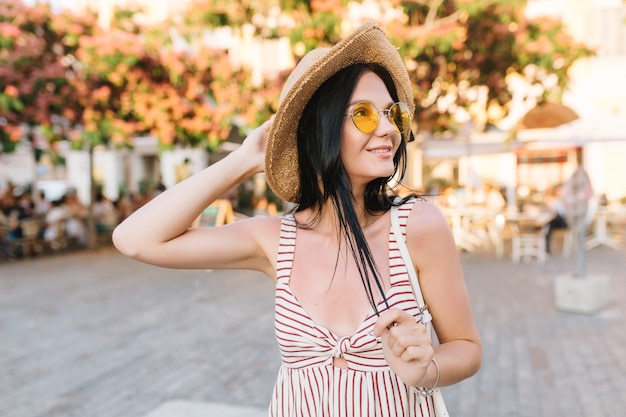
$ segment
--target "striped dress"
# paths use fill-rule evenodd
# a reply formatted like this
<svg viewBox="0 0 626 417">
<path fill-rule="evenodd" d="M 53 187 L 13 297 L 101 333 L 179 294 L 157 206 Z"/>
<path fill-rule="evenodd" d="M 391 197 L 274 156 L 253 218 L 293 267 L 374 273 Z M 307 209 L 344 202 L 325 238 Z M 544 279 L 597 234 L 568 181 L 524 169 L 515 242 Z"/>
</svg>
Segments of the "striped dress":
<svg viewBox="0 0 626 417">
<path fill-rule="evenodd" d="M 434 416 L 432 398 L 423 398 L 408 388 L 388 366 L 383 356 L 381 339 L 371 335 L 377 316 L 372 310 L 352 336 L 339 337 L 323 326 L 316 324 L 299 303 L 289 286 L 296 242 L 296 224 L 292 215 L 285 215 L 282 220 L 277 269 L 277 280 L 275 300 L 275 330 L 282 361 L 269 409 L 270 417 L 353 417 L 357 416 L 390 417 Z M 397 246 L 393 232 L 389 232 L 390 288 L 386 295 L 390 307 L 400 308 L 410 313 L 419 321 L 421 317 L 410 285 L 406 267 Z M 412 199 L 399 209 L 399 218 L 403 233 L 413 203 Z M 348 369 L 333 366 L 333 358 L 343 357 L 347 363 Z M 387 309 L 382 299 L 377 306 L 380 312 Z"/>
</svg>

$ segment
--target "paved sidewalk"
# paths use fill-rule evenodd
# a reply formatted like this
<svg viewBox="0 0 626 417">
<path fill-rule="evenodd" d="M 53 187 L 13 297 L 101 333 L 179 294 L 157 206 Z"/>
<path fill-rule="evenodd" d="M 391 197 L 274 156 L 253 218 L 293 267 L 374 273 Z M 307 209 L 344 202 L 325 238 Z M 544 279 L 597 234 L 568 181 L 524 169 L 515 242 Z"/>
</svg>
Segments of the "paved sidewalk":
<svg viewBox="0 0 626 417">
<path fill-rule="evenodd" d="M 267 417 L 267 410 L 251 407 L 230 405 L 210 402 L 196 402 L 181 400 L 167 401 L 144 417 L 205 417 L 209 416 L 230 417 Z"/>
<path fill-rule="evenodd" d="M 273 282 L 259 274 L 242 271 L 171 271 L 134 262 L 110 249 L 0 264 L 0 417 L 257 417 L 264 416 L 280 361 L 273 333 Z M 596 315 L 580 315 L 556 311 L 553 299 L 553 284 L 556 274 L 575 269 L 575 259 L 550 258 L 543 266 L 535 264 L 513 265 L 509 259 L 497 260 L 487 254 L 462 254 L 464 269 L 473 307 L 484 345 L 483 369 L 474 377 L 443 391 L 452 417 L 605 417 L 622 415 L 626 409 L 626 302 L 626 252 L 601 247 L 588 251 L 588 271 L 608 274 L 611 278 L 612 302 Z"/>
</svg>

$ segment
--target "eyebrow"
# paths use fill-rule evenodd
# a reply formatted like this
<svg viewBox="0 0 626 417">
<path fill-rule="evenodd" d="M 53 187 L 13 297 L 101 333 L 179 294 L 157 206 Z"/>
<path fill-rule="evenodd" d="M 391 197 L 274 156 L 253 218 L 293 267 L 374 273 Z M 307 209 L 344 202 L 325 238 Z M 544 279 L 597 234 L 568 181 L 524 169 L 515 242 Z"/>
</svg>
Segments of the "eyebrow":
<svg viewBox="0 0 626 417">
<path fill-rule="evenodd" d="M 378 109 L 378 108 L 374 102 L 370 100 L 356 100 L 354 101 L 349 103 L 348 108 L 360 103 L 365 102 L 371 103 L 373 105 Z M 389 101 L 387 105 L 383 107 L 383 109 L 387 109 L 397 102 L 394 101 L 393 100 Z"/>
</svg>

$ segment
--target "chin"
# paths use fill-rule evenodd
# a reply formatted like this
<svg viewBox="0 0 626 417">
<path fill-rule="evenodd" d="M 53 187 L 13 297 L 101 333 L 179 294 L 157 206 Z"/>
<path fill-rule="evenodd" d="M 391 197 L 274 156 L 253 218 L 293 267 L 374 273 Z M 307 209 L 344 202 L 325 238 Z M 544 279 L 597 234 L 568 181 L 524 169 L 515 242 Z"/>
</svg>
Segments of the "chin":
<svg viewBox="0 0 626 417">
<path fill-rule="evenodd" d="M 395 167 L 392 165 L 391 167 L 386 169 L 380 170 L 380 171 L 377 176 L 377 178 L 387 178 L 395 174 Z"/>
<path fill-rule="evenodd" d="M 394 175 L 394 171 L 392 170 L 390 171 L 382 171 L 365 176 L 367 178 L 366 182 L 368 183 L 382 178 L 386 179 Z"/>
</svg>

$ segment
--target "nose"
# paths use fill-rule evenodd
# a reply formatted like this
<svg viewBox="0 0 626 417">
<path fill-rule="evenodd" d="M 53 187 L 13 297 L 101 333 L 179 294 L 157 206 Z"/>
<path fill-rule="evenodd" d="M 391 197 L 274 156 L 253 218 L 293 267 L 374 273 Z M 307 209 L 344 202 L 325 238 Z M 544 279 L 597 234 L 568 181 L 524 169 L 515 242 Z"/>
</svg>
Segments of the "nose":
<svg viewBox="0 0 626 417">
<path fill-rule="evenodd" d="M 389 135 L 395 133 L 399 133 L 398 129 L 395 125 L 391 120 L 388 109 L 387 111 L 381 111 L 379 114 L 379 122 L 377 128 L 377 130 L 381 136 Z"/>
</svg>

